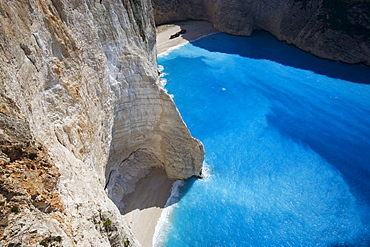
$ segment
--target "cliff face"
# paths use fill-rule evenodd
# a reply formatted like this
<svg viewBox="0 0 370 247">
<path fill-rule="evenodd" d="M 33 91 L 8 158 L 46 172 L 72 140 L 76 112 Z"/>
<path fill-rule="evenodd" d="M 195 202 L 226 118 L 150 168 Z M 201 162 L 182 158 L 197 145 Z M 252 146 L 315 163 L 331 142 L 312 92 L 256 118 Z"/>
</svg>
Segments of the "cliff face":
<svg viewBox="0 0 370 247">
<path fill-rule="evenodd" d="M 152 0 L 153 4 L 156 24 L 162 24 L 168 22 L 188 19 L 209 20 L 219 31 L 232 34 L 249 36 L 256 29 L 262 29 L 268 31 L 281 40 L 294 45 L 301 49 L 323 58 L 350 63 L 363 63 L 370 66 L 370 1 L 352 1 L 340 0 L 334 1 L 318 0 L 232 0 L 228 1 L 216 0 Z"/>
<path fill-rule="evenodd" d="M 124 194 L 131 193 L 137 181 L 149 174 L 152 169 L 164 169 L 170 179 L 184 179 L 200 173 L 203 156 L 203 148 L 200 142 L 191 137 L 172 100 L 158 85 L 155 45 L 155 28 L 151 5 L 148 1 L 130 0 L 116 1 L 100 0 L 54 0 L 10 1 L 0 0 L 0 145 L 1 149 L 0 200 L 0 244 L 36 245 L 41 242 L 64 246 L 123 246 L 129 242 L 134 246 L 138 244 L 124 223 L 119 212 L 122 208 Z"/>
</svg>

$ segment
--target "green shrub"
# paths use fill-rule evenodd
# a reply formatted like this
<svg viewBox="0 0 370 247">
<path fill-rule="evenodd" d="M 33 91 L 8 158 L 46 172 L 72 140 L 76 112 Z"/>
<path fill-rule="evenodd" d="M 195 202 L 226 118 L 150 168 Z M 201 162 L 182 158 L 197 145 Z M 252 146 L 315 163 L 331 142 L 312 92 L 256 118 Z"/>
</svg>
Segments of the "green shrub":
<svg viewBox="0 0 370 247">
<path fill-rule="evenodd" d="M 54 237 L 48 237 L 42 240 L 39 244 L 45 247 L 48 247 L 50 243 L 51 244 L 53 242 L 60 242 L 62 241 L 62 237 L 60 236 L 56 236 Z"/>
<path fill-rule="evenodd" d="M 6 246 L 8 247 L 16 247 L 21 246 L 21 243 L 15 243 L 17 244 L 13 243 L 11 243 Z"/>
<path fill-rule="evenodd" d="M 103 223 L 103 226 L 106 227 L 112 225 L 112 221 L 109 219 Z"/>
<path fill-rule="evenodd" d="M 18 214 L 19 212 L 19 210 L 18 206 L 12 206 L 11 211 L 12 212 Z"/>
<path fill-rule="evenodd" d="M 139 28 L 139 34 L 143 40 L 144 42 L 145 40 L 146 39 L 144 30 L 142 20 L 138 18 L 135 19 L 135 20 Z"/>
<path fill-rule="evenodd" d="M 133 0 L 133 3 L 137 6 L 141 7 L 141 3 L 140 0 Z"/>
<path fill-rule="evenodd" d="M 46 240 L 45 238 L 44 240 L 42 240 L 39 244 L 45 247 L 48 247 L 49 245 L 49 244 Z"/>
<path fill-rule="evenodd" d="M 61 242 L 62 241 L 62 237 L 61 236 L 57 236 L 52 239 L 57 242 Z"/>
</svg>

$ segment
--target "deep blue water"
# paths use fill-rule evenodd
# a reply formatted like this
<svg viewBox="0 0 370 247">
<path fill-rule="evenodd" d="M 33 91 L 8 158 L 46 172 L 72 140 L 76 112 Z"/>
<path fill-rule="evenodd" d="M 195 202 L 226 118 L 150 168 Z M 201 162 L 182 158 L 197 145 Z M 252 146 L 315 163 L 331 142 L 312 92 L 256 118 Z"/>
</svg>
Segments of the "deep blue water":
<svg viewBox="0 0 370 247">
<path fill-rule="evenodd" d="M 162 74 L 167 81 L 166 89 L 171 94 L 183 118 L 194 137 L 202 141 L 206 149 L 204 179 L 192 179 L 177 184 L 166 212 L 167 216 L 161 219 L 163 224 L 156 238 L 157 246 L 177 247 L 184 246 L 370 246 L 370 85 L 365 83 L 370 83 L 370 68 L 359 65 L 349 65 L 320 59 L 278 41 L 267 32 L 254 32 L 253 37 L 239 37 L 218 33 L 188 44 L 158 59 L 159 64 L 164 67 Z"/>
</svg>

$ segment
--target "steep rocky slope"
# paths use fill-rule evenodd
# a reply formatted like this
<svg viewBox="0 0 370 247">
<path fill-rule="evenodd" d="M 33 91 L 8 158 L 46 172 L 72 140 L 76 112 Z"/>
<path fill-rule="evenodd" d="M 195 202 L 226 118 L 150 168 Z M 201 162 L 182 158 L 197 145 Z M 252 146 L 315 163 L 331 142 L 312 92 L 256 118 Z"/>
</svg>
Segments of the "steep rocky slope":
<svg viewBox="0 0 370 247">
<path fill-rule="evenodd" d="M 232 34 L 249 36 L 256 29 L 262 29 L 271 33 L 281 40 L 285 41 L 313 54 L 323 58 L 350 63 L 363 63 L 370 66 L 370 1 L 358 1 L 338 0 L 334 1 L 324 0 L 231 0 L 227 1 L 219 0 L 152 0 L 154 9 L 156 24 L 162 24 L 168 22 L 188 19 L 209 20 L 219 31 Z"/>
<path fill-rule="evenodd" d="M 1 130 L 0 137 L 0 227 L 0 240 L 10 239 L 8 244 L 26 244 L 31 245 L 43 242 L 55 242 L 55 245 L 61 242 L 61 236 L 63 231 L 70 231 L 68 224 L 65 224 L 65 214 L 64 206 L 55 188 L 60 174 L 58 168 L 51 162 L 49 157 L 40 143 L 37 143 L 32 139 L 28 124 L 23 120 L 12 117 L 11 115 L 0 112 L 0 126 Z M 8 238 L 15 235 L 21 237 Z"/>
<path fill-rule="evenodd" d="M 132 192 L 136 182 L 149 174 L 152 169 L 164 169 L 170 179 L 184 179 L 194 175 L 199 175 L 203 158 L 203 148 L 200 142 L 191 137 L 172 100 L 158 85 L 158 74 L 156 66 L 155 37 L 155 26 L 150 2 L 137 0 L 52 0 L 12 1 L 0 0 L 0 145 L 1 149 L 0 196 L 0 243 L 27 246 L 47 245 L 52 246 L 116 246 L 139 245 L 124 222 L 121 214 L 124 194 Z"/>
</svg>

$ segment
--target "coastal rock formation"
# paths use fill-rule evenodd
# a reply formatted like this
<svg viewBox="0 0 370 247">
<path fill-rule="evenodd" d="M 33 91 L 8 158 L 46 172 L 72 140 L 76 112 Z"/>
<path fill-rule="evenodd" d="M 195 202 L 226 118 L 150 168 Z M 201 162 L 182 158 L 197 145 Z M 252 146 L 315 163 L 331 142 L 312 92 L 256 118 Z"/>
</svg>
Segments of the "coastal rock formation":
<svg viewBox="0 0 370 247">
<path fill-rule="evenodd" d="M 148 175 L 153 170 L 163 169 L 170 179 L 184 179 L 200 174 L 203 157 L 203 146 L 199 141 L 191 137 L 172 100 L 158 85 L 159 81 L 156 62 L 155 39 L 155 26 L 150 2 L 137 0 L 116 1 L 112 0 L 52 0 L 10 1 L 0 0 L 0 157 L 1 168 L 0 173 L 0 244 L 9 245 L 36 246 L 43 243 L 55 246 L 139 246 L 119 211 L 124 207 L 124 195 L 133 191 L 137 182 Z"/>
<path fill-rule="evenodd" d="M 212 22 L 215 28 L 222 32 L 238 35 L 250 36 L 255 29 L 262 29 L 268 31 L 281 40 L 294 45 L 301 49 L 323 58 L 348 63 L 362 63 L 370 66 L 370 1 L 352 1 L 340 0 L 336 1 L 312 0 L 231 0 L 227 1 L 219 0 L 152 0 L 153 4 L 156 24 L 160 24 L 187 19 L 206 20 Z"/>
<path fill-rule="evenodd" d="M 11 115 L 0 112 L 0 193 L 0 240 L 10 239 L 8 244 L 14 244 L 27 243 L 27 245 L 32 245 L 43 242 L 55 242 L 54 246 L 60 246 L 59 244 L 64 237 L 64 232 L 69 230 L 69 224 L 65 224 L 65 209 L 60 197 L 55 189 L 55 187 L 60 176 L 59 170 L 51 161 L 44 148 L 40 143 L 36 143 L 32 138 L 28 124 L 24 120 L 12 117 Z M 18 236 L 19 237 L 9 239 L 9 236 Z"/>
</svg>

